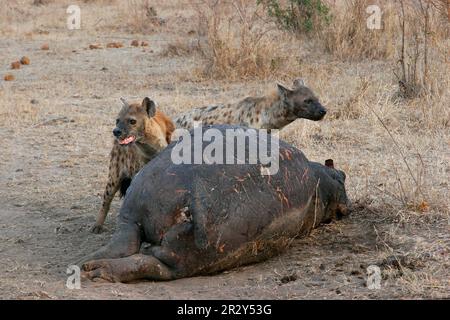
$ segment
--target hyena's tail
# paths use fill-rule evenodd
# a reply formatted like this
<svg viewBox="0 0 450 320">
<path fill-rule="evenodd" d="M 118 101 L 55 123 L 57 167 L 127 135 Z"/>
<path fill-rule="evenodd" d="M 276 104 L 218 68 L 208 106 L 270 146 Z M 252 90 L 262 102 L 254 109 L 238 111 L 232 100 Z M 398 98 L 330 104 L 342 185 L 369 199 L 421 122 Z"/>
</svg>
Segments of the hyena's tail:
<svg viewBox="0 0 450 320">
<path fill-rule="evenodd" d="M 120 198 L 123 198 L 126 194 L 126 192 L 131 183 L 132 179 L 129 177 L 122 177 L 120 181 Z"/>
</svg>

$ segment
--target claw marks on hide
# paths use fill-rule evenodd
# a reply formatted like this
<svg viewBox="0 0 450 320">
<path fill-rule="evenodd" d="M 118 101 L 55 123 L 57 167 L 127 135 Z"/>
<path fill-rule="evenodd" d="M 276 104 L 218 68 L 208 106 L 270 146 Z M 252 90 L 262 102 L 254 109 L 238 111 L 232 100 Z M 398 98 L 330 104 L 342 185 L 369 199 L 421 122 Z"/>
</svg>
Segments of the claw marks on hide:
<svg viewBox="0 0 450 320">
<path fill-rule="evenodd" d="M 188 207 L 184 207 L 176 210 L 176 212 L 174 216 L 174 224 L 180 224 L 186 222 L 191 222 L 192 220 L 192 216 L 190 212 Z"/>
<path fill-rule="evenodd" d="M 284 205 L 288 208 L 290 208 L 291 207 L 290 203 L 288 199 L 281 188 L 279 187 L 276 188 L 277 195 L 282 205 Z"/>
<path fill-rule="evenodd" d="M 281 160 L 285 161 L 283 160 L 289 160 L 289 161 L 293 159 L 292 155 L 292 151 L 288 149 L 282 149 L 284 150 L 280 150 L 279 155 L 281 159 Z"/>
</svg>

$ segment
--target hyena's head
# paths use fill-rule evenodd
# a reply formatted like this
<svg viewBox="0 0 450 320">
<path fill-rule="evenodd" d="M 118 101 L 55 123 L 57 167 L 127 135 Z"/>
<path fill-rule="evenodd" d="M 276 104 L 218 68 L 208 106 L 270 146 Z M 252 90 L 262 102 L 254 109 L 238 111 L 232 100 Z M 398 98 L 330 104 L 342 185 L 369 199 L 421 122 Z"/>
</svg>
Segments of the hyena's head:
<svg viewBox="0 0 450 320">
<path fill-rule="evenodd" d="M 161 130 L 152 130 L 152 128 L 159 128 L 154 119 L 156 112 L 156 106 L 154 101 L 146 97 L 141 104 L 137 103 L 128 104 L 123 98 L 121 98 L 123 106 L 116 120 L 116 126 L 113 130 L 113 134 L 119 144 L 125 146 L 134 143 L 148 144 L 158 149 L 164 148 L 167 143 L 163 146 L 161 141 L 165 141 L 165 137 Z"/>
<path fill-rule="evenodd" d="M 287 118 L 292 121 L 298 118 L 303 118 L 316 121 L 321 120 L 325 116 L 326 112 L 325 107 L 321 105 L 318 99 L 310 89 L 306 87 L 302 79 L 296 79 L 293 83 L 293 89 L 290 89 L 278 84 L 278 94 L 280 98 L 284 103 L 287 108 Z"/>
</svg>

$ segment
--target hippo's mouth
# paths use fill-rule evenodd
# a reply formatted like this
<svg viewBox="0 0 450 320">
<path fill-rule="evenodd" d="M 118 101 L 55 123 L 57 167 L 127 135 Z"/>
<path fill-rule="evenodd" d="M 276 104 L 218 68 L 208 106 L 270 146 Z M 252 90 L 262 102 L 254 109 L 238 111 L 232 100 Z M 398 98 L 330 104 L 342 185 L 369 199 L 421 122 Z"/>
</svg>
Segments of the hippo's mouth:
<svg viewBox="0 0 450 320">
<path fill-rule="evenodd" d="M 136 141 L 136 137 L 134 136 L 129 136 L 129 137 L 122 139 L 118 139 L 118 141 L 120 145 L 127 145 L 132 143 Z"/>
</svg>

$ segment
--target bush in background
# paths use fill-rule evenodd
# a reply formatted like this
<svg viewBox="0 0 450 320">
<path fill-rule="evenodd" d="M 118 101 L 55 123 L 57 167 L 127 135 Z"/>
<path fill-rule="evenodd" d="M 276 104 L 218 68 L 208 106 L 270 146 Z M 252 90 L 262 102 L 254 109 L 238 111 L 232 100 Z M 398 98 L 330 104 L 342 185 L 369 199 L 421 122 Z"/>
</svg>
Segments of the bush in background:
<svg viewBox="0 0 450 320">
<path fill-rule="evenodd" d="M 283 29 L 297 33 L 309 33 L 320 30 L 325 22 L 326 23 L 330 22 L 331 18 L 329 7 L 321 0 L 289 0 L 283 5 L 280 0 L 257 0 L 257 4 L 264 7 L 269 17 L 273 18 L 278 25 Z"/>
</svg>

